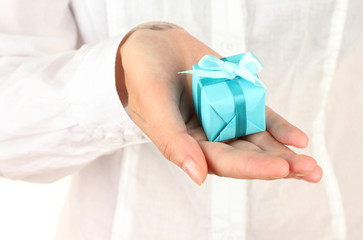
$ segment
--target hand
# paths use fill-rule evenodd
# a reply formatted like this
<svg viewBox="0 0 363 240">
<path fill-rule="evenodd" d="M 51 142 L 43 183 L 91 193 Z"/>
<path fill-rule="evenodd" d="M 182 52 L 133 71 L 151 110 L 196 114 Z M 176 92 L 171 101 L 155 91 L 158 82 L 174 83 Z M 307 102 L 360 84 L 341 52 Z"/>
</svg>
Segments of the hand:
<svg viewBox="0 0 363 240">
<path fill-rule="evenodd" d="M 198 62 L 201 57 L 207 54 L 218 56 L 218 54 L 182 29 L 169 29 L 167 30 L 139 30 L 133 33 L 123 45 L 120 50 L 124 72 L 124 82 L 117 85 L 127 87 L 128 99 L 123 98 L 124 105 L 128 102 L 131 116 L 137 125 L 145 132 L 166 158 L 180 167 L 199 185 L 203 183 L 208 173 L 228 177 L 246 179 L 269 179 L 292 178 L 302 179 L 311 182 L 318 182 L 322 176 L 322 170 L 312 157 L 297 154 L 284 145 L 290 145 L 300 148 L 306 147 L 308 143 L 308 137 L 301 131 L 289 123 L 269 108 L 266 108 L 266 117 L 267 131 L 223 142 L 209 142 L 192 109 L 191 88 L 191 76 L 177 74 L 178 72 L 190 69 L 192 65 Z M 118 86 L 120 98 L 125 95 L 125 90 Z"/>
</svg>

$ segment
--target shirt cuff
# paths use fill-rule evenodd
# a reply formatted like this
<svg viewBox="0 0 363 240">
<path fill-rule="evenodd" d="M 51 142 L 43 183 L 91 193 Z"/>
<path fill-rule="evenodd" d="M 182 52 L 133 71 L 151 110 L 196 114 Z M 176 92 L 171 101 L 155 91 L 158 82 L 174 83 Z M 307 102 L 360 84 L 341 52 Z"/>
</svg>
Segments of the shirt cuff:
<svg viewBox="0 0 363 240">
<path fill-rule="evenodd" d="M 135 31 L 139 29 L 143 29 L 162 30 L 181 27 L 172 23 L 163 21 L 153 21 L 141 24 L 132 29 L 125 35 L 119 35 L 108 39 L 95 45 L 84 45 L 80 51 L 83 52 L 78 60 L 79 64 L 76 64 L 76 72 L 73 77 L 69 97 L 72 108 L 79 124 L 86 129 L 92 130 L 96 129 L 108 138 L 120 143 L 124 141 L 130 142 L 150 141 L 147 137 L 132 120 L 120 100 L 116 89 L 115 70 L 115 61 L 119 46 L 126 41 L 129 36 Z M 121 142 L 121 136 L 124 137 Z"/>
<path fill-rule="evenodd" d="M 116 36 L 92 46 L 88 45 L 83 46 L 80 51 L 83 52 L 82 56 L 78 61 L 79 64 L 75 64 L 75 73 L 73 77 L 69 96 L 69 100 L 79 125 L 85 129 L 94 131 L 95 129 L 107 138 L 114 136 L 130 135 L 130 132 L 133 133 L 130 140 L 139 140 L 146 139 L 146 137 L 129 116 L 123 106 L 118 96 L 115 85 L 115 60 L 118 48 L 123 36 Z"/>
</svg>

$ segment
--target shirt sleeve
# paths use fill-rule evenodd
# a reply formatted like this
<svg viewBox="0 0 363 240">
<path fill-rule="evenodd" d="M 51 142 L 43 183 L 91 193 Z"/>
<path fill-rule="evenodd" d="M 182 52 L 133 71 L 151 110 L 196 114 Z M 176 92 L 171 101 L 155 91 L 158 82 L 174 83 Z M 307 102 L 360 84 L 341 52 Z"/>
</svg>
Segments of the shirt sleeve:
<svg viewBox="0 0 363 240">
<path fill-rule="evenodd" d="M 0 114 L 0 176 L 34 182 L 49 182 L 59 179 L 76 171 L 95 159 L 131 144 L 138 144 L 148 140 L 130 118 L 119 100 L 115 86 L 115 61 L 117 49 L 124 35 L 110 38 L 95 44 L 86 44 L 77 49 L 77 28 L 66 0 L 58 2 L 47 13 L 42 7 L 50 6 L 46 0 L 38 0 L 27 3 L 21 1 L 5 0 L 0 13 Z M 39 1 L 38 9 L 28 10 Z"/>
</svg>

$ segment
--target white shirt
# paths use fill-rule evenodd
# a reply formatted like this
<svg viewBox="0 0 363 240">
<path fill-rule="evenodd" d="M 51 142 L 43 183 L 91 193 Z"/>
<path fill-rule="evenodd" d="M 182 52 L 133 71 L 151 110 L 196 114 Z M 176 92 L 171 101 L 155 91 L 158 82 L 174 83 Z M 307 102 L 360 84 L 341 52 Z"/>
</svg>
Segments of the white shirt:
<svg viewBox="0 0 363 240">
<path fill-rule="evenodd" d="M 60 220 L 57 238 L 62 239 L 317 239 L 360 239 L 363 233 L 362 223 L 363 211 L 361 204 L 363 196 L 361 175 L 363 168 L 361 143 L 363 115 L 361 110 L 362 94 L 363 29 L 362 0 L 281 1 L 255 0 L 202 1 L 184 0 L 169 1 L 63 0 L 54 1 L 40 0 L 3 0 L 0 9 L 0 169 L 0 175 L 8 178 L 47 183 L 73 174 L 71 189 Z M 224 56 L 251 50 L 259 57 L 265 66 L 261 77 L 271 93 L 268 97 L 267 104 L 309 134 L 311 143 L 309 148 L 298 152 L 314 156 L 323 168 L 325 174 L 320 184 L 310 184 L 297 180 L 259 181 L 246 181 L 209 176 L 202 187 L 198 187 L 178 168 L 166 160 L 130 119 L 118 98 L 115 87 L 114 64 L 117 48 L 122 38 L 129 29 L 142 22 L 161 19 L 177 23 Z"/>
</svg>

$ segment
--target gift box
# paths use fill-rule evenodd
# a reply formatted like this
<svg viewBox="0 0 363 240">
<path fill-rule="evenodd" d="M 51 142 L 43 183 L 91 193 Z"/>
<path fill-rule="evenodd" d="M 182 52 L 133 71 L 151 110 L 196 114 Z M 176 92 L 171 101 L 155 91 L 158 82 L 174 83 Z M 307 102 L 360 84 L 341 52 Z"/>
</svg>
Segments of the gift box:
<svg viewBox="0 0 363 240">
<path fill-rule="evenodd" d="M 263 69 L 262 64 L 252 52 L 248 52 L 220 59 L 211 55 L 207 55 L 202 58 L 199 63 L 193 66 L 192 70 L 184 72 L 193 74 L 193 81 L 192 85 L 194 109 L 204 130 L 209 141 L 222 141 L 259 132 L 265 130 L 265 86 L 259 79 L 257 73 Z"/>
</svg>

